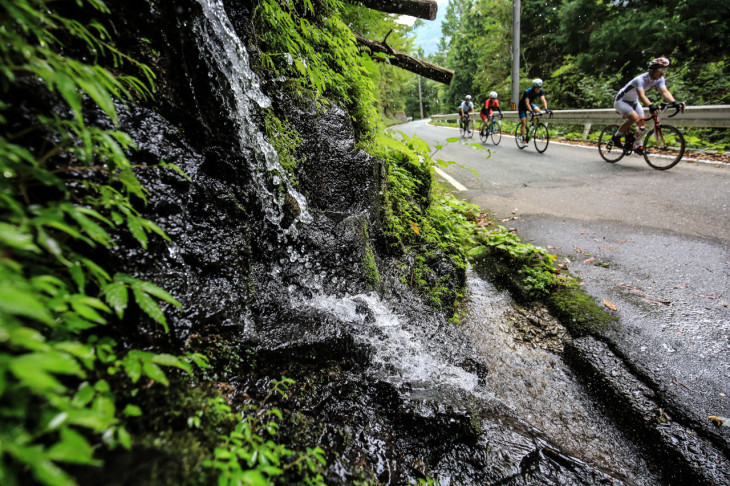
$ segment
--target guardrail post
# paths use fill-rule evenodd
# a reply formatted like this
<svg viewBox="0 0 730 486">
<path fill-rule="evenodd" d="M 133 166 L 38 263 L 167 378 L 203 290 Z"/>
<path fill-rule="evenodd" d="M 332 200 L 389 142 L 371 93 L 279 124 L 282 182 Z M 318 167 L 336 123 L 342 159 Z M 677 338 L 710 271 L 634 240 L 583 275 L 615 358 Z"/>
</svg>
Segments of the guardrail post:
<svg viewBox="0 0 730 486">
<path fill-rule="evenodd" d="M 584 128 L 583 135 L 582 133 L 583 138 L 587 138 L 589 134 L 590 129 L 592 124 L 590 123 L 586 123 L 584 124 Z"/>
</svg>

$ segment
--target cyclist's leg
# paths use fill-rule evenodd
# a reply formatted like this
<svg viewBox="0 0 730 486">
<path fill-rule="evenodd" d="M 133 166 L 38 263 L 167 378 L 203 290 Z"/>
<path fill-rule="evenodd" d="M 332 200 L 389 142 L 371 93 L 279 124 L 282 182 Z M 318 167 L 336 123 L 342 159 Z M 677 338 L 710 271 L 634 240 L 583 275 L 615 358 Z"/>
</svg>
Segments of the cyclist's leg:
<svg viewBox="0 0 730 486">
<path fill-rule="evenodd" d="M 488 123 L 488 117 L 484 113 L 480 112 L 480 116 L 482 120 L 482 125 L 480 129 L 480 131 L 485 129 L 487 127 Z"/>
<path fill-rule="evenodd" d="M 524 138 L 526 129 L 526 124 L 527 120 L 526 119 L 527 115 L 526 111 L 520 111 L 519 114 L 521 125 L 521 133 L 523 138 Z"/>
<path fill-rule="evenodd" d="M 632 104 L 622 100 L 617 100 L 614 105 L 615 110 L 626 119 L 619 127 L 617 131 L 612 138 L 613 144 L 619 147 L 623 147 L 623 144 L 620 139 L 627 134 L 633 124 L 639 122 L 641 117 L 643 116 L 643 109 L 638 101 Z"/>
</svg>

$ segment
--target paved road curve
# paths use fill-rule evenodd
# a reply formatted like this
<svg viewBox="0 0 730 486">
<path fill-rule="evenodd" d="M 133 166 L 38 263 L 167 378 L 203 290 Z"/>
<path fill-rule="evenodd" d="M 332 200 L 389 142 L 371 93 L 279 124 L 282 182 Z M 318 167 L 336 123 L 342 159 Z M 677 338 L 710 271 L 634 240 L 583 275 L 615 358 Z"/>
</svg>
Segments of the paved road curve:
<svg viewBox="0 0 730 486">
<path fill-rule="evenodd" d="M 458 143 L 447 144 L 435 157 L 460 163 L 444 170 L 467 189 L 456 195 L 493 212 L 498 219 L 518 218 L 501 224 L 515 228 L 522 239 L 544 247 L 552 247 L 573 274 L 585 279 L 585 289 L 600 303 L 605 299 L 617 305 L 620 328 L 607 335 L 615 351 L 627 362 L 634 372 L 660 396 L 660 402 L 678 417 L 722 443 L 730 444 L 730 428 L 713 426 L 707 416 L 730 417 L 730 206 L 730 166 L 683 162 L 667 172 L 653 170 L 637 155 L 613 164 L 603 162 L 596 149 L 552 143 L 544 154 L 538 154 L 532 145 L 519 151 L 512 137 L 504 136 L 497 147 L 489 142 L 483 146 L 493 150 L 490 158 L 483 152 Z M 394 127 L 409 135 L 417 134 L 433 147 L 459 135 L 455 129 L 434 127 L 420 121 Z M 477 133 L 471 143 L 479 143 Z M 478 178 L 468 168 L 477 169 Z"/>
</svg>

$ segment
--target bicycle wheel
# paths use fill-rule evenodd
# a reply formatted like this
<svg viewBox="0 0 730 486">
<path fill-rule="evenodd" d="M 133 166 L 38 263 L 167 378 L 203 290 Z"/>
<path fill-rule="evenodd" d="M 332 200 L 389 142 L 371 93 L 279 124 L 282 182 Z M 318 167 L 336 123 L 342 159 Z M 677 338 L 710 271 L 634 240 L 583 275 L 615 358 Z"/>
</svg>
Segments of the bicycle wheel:
<svg viewBox="0 0 730 486">
<path fill-rule="evenodd" d="M 496 146 L 500 143 L 502 135 L 501 130 L 501 125 L 499 122 L 493 121 L 491 127 L 491 137 L 492 141 Z"/>
<path fill-rule="evenodd" d="M 624 150 L 614 145 L 612 138 L 618 129 L 618 125 L 608 125 L 600 133 L 598 144 L 598 149 L 601 157 L 607 162 L 614 163 L 620 160 L 624 155 Z"/>
<path fill-rule="evenodd" d="M 667 170 L 675 166 L 683 156 L 685 148 L 685 141 L 683 135 L 676 127 L 669 125 L 661 125 L 649 131 L 646 136 L 644 142 L 644 157 L 649 166 L 658 170 Z"/>
<path fill-rule="evenodd" d="M 487 127 L 486 127 L 480 130 L 480 140 L 482 144 L 486 143 L 488 138 L 488 132 L 489 128 Z"/>
<path fill-rule="evenodd" d="M 543 123 L 537 123 L 534 131 L 533 136 L 534 144 L 536 149 L 539 153 L 543 153 L 547 149 L 549 142 L 549 134 L 547 126 Z"/>
<path fill-rule="evenodd" d="M 515 134 L 514 135 L 516 144 L 520 149 L 524 149 L 526 145 L 524 142 L 524 139 L 521 133 L 521 126 L 522 125 L 518 124 L 515 130 Z"/>
<path fill-rule="evenodd" d="M 472 138 L 473 136 L 473 129 L 471 121 L 468 121 L 466 125 L 466 129 L 465 136 L 467 138 Z"/>
<path fill-rule="evenodd" d="M 464 138 L 465 136 L 465 127 L 463 123 L 464 122 L 460 122 L 459 126 L 460 130 L 460 137 Z"/>
</svg>

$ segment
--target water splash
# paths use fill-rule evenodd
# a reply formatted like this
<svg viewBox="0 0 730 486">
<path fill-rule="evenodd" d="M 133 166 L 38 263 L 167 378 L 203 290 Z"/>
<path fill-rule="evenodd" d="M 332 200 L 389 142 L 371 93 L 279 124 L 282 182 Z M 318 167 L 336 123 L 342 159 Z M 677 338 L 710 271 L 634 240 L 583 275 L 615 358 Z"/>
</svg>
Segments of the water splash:
<svg viewBox="0 0 730 486">
<path fill-rule="evenodd" d="M 356 343 L 372 350 L 372 372 L 376 378 L 398 385 L 407 384 L 413 390 L 432 388 L 457 388 L 472 393 L 477 389 L 479 379 L 476 375 L 450 363 L 447 357 L 440 356 L 423 333 L 410 329 L 412 323 L 408 319 L 393 312 L 387 304 L 375 293 L 339 297 L 328 295 L 319 295 L 302 303 L 319 311 L 327 312 L 350 326 Z"/>
<path fill-rule="evenodd" d="M 205 57 L 211 68 L 211 72 L 218 71 L 224 76 L 228 84 L 224 89 L 232 92 L 233 106 L 228 107 L 230 118 L 237 124 L 240 148 L 243 152 L 254 151 L 252 173 L 257 194 L 264 205 L 266 219 L 277 226 L 284 219 L 283 198 L 278 195 L 277 186 L 283 183 L 288 194 L 298 203 L 301 213 L 284 233 L 297 237 L 296 222 L 308 223 L 313 220 L 308 211 L 305 197 L 295 190 L 288 178 L 283 177 L 286 173 L 279 160 L 278 154 L 252 120 L 252 114 L 256 108 L 267 108 L 271 106 L 271 100 L 261 91 L 258 77 L 250 68 L 249 59 L 245 47 L 236 33 L 226 13 L 221 0 L 198 0 L 204 15 L 195 22 L 194 30 L 200 39 L 204 50 L 208 51 L 210 55 Z"/>
</svg>

